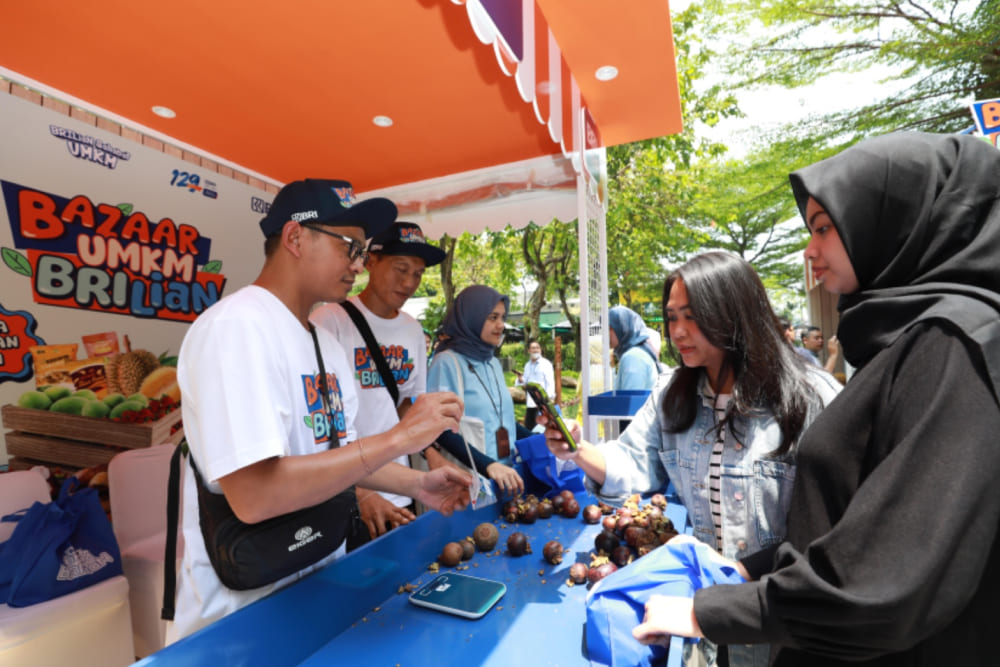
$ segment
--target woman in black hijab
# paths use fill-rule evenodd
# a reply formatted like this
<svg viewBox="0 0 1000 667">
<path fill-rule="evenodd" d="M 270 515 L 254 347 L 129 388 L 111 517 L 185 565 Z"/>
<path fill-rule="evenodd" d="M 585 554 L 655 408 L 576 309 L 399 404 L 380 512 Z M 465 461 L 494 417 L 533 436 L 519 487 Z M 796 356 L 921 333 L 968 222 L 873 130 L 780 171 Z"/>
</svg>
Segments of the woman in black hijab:
<svg viewBox="0 0 1000 667">
<path fill-rule="evenodd" d="M 1000 495 L 996 481 L 1000 462 L 1000 151 L 974 136 L 901 133 L 872 139 L 791 175 L 792 189 L 812 237 L 805 252 L 817 280 L 840 297 L 838 335 L 846 357 L 858 370 L 838 398 L 826 408 L 801 438 L 786 542 L 737 563 L 751 583 L 702 589 L 692 599 L 660 597 L 647 604 L 646 620 L 633 633 L 648 644 L 668 634 L 706 637 L 723 644 L 772 642 L 772 665 L 997 665 L 996 625 L 1000 615 Z"/>
</svg>

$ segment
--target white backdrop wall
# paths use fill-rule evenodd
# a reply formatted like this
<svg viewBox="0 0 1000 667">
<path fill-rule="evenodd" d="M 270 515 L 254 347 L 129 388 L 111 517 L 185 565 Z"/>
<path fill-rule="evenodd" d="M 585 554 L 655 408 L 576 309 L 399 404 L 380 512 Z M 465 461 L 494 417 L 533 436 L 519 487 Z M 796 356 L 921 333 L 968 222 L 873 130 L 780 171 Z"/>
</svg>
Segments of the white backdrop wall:
<svg viewBox="0 0 1000 667">
<path fill-rule="evenodd" d="M 254 280 L 263 261 L 263 239 L 257 224 L 274 195 L 15 96 L 0 94 L 0 328 L 0 404 L 15 403 L 20 394 L 36 385 L 28 347 L 41 344 L 79 343 L 79 359 L 87 356 L 81 336 L 110 331 L 129 338 L 132 348 L 176 355 L 190 321 L 208 305 Z M 7 462 L 6 445 L 0 435 L 0 468 Z"/>
</svg>

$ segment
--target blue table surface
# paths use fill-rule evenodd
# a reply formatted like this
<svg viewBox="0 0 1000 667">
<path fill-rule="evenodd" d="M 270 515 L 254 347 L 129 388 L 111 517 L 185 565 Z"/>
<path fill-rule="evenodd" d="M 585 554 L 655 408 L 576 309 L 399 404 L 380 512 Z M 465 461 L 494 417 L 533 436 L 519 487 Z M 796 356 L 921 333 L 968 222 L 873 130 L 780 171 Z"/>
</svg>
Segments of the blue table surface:
<svg viewBox="0 0 1000 667">
<path fill-rule="evenodd" d="M 513 660 L 538 665 L 588 665 L 584 634 L 588 585 L 568 586 L 568 568 L 576 561 L 589 563 L 599 525 L 586 525 L 579 516 L 572 519 L 557 516 L 531 524 L 507 524 L 499 519 L 498 504 L 445 517 L 432 511 L 366 545 L 321 570 L 140 661 L 138 665 L 268 665 L 300 665 L 311 666 L 352 663 L 370 665 L 430 665 L 446 657 L 467 665 L 508 665 Z M 496 523 L 501 538 L 492 552 L 479 552 L 459 566 L 464 574 L 505 582 L 507 594 L 480 620 L 467 619 L 412 605 L 400 588 L 406 584 L 421 585 L 437 575 L 427 569 L 447 542 L 464 539 L 481 521 Z M 526 534 L 533 552 L 517 558 L 506 553 L 506 538 L 516 530 Z M 542 558 L 542 546 L 553 539 L 569 551 L 560 565 L 552 566 Z M 680 530 L 686 523 L 686 512 L 681 505 L 670 504 L 667 513 Z M 596 500 L 583 493 L 577 494 L 581 507 Z M 667 665 L 680 665 L 678 651 L 672 650 Z"/>
</svg>

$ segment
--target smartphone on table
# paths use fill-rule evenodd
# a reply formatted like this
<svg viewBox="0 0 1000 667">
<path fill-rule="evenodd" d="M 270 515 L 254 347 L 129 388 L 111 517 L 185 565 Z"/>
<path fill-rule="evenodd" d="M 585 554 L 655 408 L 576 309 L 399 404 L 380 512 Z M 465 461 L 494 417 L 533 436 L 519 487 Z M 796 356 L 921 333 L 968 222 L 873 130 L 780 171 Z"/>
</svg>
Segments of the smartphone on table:
<svg viewBox="0 0 1000 667">
<path fill-rule="evenodd" d="M 501 582 L 452 572 L 442 574 L 412 593 L 408 598 L 413 604 L 464 617 L 474 619 L 482 617 L 506 593 L 506 586 Z"/>
<path fill-rule="evenodd" d="M 542 386 L 536 383 L 530 382 L 525 384 L 525 390 L 531 397 L 540 412 L 544 414 L 549 424 L 555 425 L 562 434 L 571 451 L 577 450 L 577 445 L 560 413 Z"/>
</svg>

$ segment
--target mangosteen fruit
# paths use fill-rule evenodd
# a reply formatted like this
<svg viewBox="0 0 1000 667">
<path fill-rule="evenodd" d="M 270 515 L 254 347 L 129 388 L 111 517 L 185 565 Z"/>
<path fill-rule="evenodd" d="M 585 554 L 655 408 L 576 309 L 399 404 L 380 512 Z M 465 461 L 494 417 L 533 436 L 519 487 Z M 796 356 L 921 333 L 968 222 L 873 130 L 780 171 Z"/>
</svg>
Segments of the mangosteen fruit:
<svg viewBox="0 0 1000 667">
<path fill-rule="evenodd" d="M 636 525 L 630 525 L 625 531 L 623 536 L 626 543 L 629 547 L 635 548 L 640 544 L 645 542 L 645 538 L 647 531 L 646 529 Z"/>
<path fill-rule="evenodd" d="M 563 548 L 560 543 L 552 539 L 543 546 L 543 556 L 548 563 L 555 565 L 562 562 Z"/>
<path fill-rule="evenodd" d="M 628 546 L 624 545 L 619 546 L 614 548 L 610 554 L 610 560 L 619 567 L 623 567 L 629 563 L 632 559 L 632 553 Z"/>
<path fill-rule="evenodd" d="M 445 544 L 441 553 L 438 558 L 439 563 L 447 567 L 453 567 L 459 564 L 462 559 L 463 553 L 463 546 L 457 542 L 450 542 Z"/>
<path fill-rule="evenodd" d="M 601 520 L 602 514 L 600 508 L 594 504 L 587 504 L 582 511 L 582 517 L 585 524 L 596 524 Z"/>
<path fill-rule="evenodd" d="M 511 556 L 519 557 L 527 553 L 531 553 L 530 545 L 528 541 L 527 536 L 520 532 L 514 532 L 508 537 L 507 544 L 507 549 Z"/>
<path fill-rule="evenodd" d="M 618 537 L 612 532 L 604 530 L 595 537 L 595 549 L 599 552 L 603 552 L 606 554 L 610 554 L 620 543 Z"/>
<path fill-rule="evenodd" d="M 491 551 L 496 545 L 499 538 L 499 533 L 496 526 L 491 523 L 486 522 L 478 524 L 473 533 L 473 539 L 477 548 L 481 551 Z"/>
<path fill-rule="evenodd" d="M 591 583 L 595 583 L 599 581 L 617 570 L 618 568 L 614 563 L 609 561 L 595 567 L 591 567 L 588 571 L 588 578 Z"/>
<path fill-rule="evenodd" d="M 588 569 L 587 565 L 581 562 L 577 562 L 570 567 L 569 574 L 569 578 L 576 584 L 581 584 L 588 580 Z"/>
<path fill-rule="evenodd" d="M 554 507 L 552 503 L 548 500 L 544 500 L 538 504 L 538 518 L 543 519 L 550 519 L 554 512 Z"/>
<path fill-rule="evenodd" d="M 476 548 L 474 542 L 468 538 L 466 538 L 460 542 L 463 550 L 462 559 L 463 561 L 471 559 L 474 556 Z"/>
<path fill-rule="evenodd" d="M 578 502 L 575 498 L 570 498 L 564 501 L 561 512 L 564 517 L 569 518 L 574 518 L 580 513 L 580 506 Z"/>
</svg>

